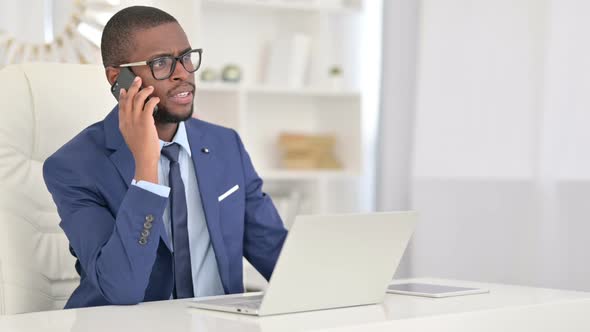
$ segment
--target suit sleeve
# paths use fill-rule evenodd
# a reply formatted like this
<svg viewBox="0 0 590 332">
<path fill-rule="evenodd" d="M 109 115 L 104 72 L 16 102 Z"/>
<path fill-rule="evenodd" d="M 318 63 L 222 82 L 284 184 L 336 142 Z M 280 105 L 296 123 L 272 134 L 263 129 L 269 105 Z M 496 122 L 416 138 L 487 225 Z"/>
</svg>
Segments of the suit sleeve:
<svg viewBox="0 0 590 332">
<path fill-rule="evenodd" d="M 234 132 L 238 143 L 238 147 L 240 152 L 245 182 L 246 208 L 244 238 L 244 257 L 268 280 L 269 280 L 281 250 L 287 234 L 287 231 L 270 197 L 262 191 L 263 182 L 256 172 L 249 156 L 238 134 Z"/>
<path fill-rule="evenodd" d="M 160 236 L 164 230 L 162 216 L 167 203 L 167 198 L 143 189 L 138 186 L 130 185 L 119 208 L 116 216 L 107 208 L 107 204 L 96 188 L 95 181 L 86 173 L 72 168 L 66 158 L 51 157 L 44 163 L 43 170 L 45 182 L 57 206 L 61 221 L 60 225 L 69 240 L 71 249 L 77 258 L 83 273 L 100 292 L 105 299 L 112 304 L 135 304 L 143 301 L 145 292 L 156 256 Z M 146 229 L 149 233 L 144 241 L 140 240 L 145 234 Z"/>
</svg>

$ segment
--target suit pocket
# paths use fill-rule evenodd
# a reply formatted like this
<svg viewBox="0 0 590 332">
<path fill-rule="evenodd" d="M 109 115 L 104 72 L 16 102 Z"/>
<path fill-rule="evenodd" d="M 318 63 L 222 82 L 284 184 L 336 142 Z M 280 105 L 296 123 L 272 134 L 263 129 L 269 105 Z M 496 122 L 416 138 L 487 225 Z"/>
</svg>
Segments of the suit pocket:
<svg viewBox="0 0 590 332">
<path fill-rule="evenodd" d="M 239 190 L 239 185 L 236 184 L 236 185 L 228 190 L 224 193 L 218 197 L 218 202 L 220 202 L 227 198 L 227 197 L 231 195 L 237 191 Z"/>
</svg>

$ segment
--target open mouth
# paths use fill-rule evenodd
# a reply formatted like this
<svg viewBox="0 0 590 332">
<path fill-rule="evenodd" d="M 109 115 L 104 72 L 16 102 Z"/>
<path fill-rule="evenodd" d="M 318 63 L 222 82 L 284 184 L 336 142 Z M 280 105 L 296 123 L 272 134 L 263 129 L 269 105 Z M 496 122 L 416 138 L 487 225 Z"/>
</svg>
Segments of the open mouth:
<svg viewBox="0 0 590 332">
<path fill-rule="evenodd" d="M 181 98 L 188 96 L 191 93 L 187 91 L 186 92 L 182 92 L 175 95 L 174 97 Z"/>
<path fill-rule="evenodd" d="M 193 93 L 190 91 L 184 91 L 175 94 L 170 97 L 170 100 L 174 103 L 184 105 L 192 103 L 193 99 Z"/>
</svg>

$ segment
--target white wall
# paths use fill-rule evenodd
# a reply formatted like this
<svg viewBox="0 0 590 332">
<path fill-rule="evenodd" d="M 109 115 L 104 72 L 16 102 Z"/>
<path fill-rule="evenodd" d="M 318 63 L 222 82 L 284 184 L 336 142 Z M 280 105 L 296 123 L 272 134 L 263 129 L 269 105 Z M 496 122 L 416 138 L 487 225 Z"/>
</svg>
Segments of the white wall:
<svg viewBox="0 0 590 332">
<path fill-rule="evenodd" d="M 410 195 L 410 187 L 414 130 L 416 66 L 419 10 L 419 1 L 411 0 L 390 0 L 384 2 L 383 11 L 383 70 L 380 108 L 377 162 L 377 179 L 375 188 L 377 193 L 376 210 L 381 211 L 404 210 L 411 208 Z M 411 267 L 409 258 L 412 253 L 408 249 L 396 274 L 397 278 L 409 275 Z"/>
<path fill-rule="evenodd" d="M 378 171 L 379 176 L 388 180 L 377 182 L 378 199 L 377 204 L 379 210 L 386 210 L 405 209 L 409 208 L 409 181 L 411 173 L 411 163 L 414 129 L 416 65 L 418 30 L 418 2 L 414 0 L 393 0 L 384 2 L 383 43 L 383 69 L 379 128 L 380 132 L 379 138 Z"/>
<path fill-rule="evenodd" d="M 432 276 L 590 290 L 590 266 L 587 261 L 590 210 L 588 202 L 590 195 L 590 135 L 586 128 L 590 120 L 590 79 L 590 45 L 588 41 L 590 2 L 574 0 L 423 0 L 421 5 L 414 163 L 412 186 L 412 206 L 422 214 L 411 248 L 412 275 Z"/>
</svg>

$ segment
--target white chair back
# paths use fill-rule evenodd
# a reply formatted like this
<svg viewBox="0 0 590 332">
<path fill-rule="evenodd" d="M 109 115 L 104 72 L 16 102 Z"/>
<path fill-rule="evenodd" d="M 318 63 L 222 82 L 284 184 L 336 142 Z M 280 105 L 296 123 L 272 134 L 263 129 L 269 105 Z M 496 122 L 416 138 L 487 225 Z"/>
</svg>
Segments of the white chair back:
<svg viewBox="0 0 590 332">
<path fill-rule="evenodd" d="M 60 221 L 56 208 L 43 180 L 42 167 L 44 160 L 86 127 L 104 118 L 116 102 L 110 93 L 103 67 L 96 65 L 84 65 L 39 63 L 7 66 L 0 70 L 0 254 L 0 315 L 47 310 L 61 309 L 79 282 L 74 266 L 75 260 L 70 253 L 67 239 L 59 226 Z"/>
</svg>

